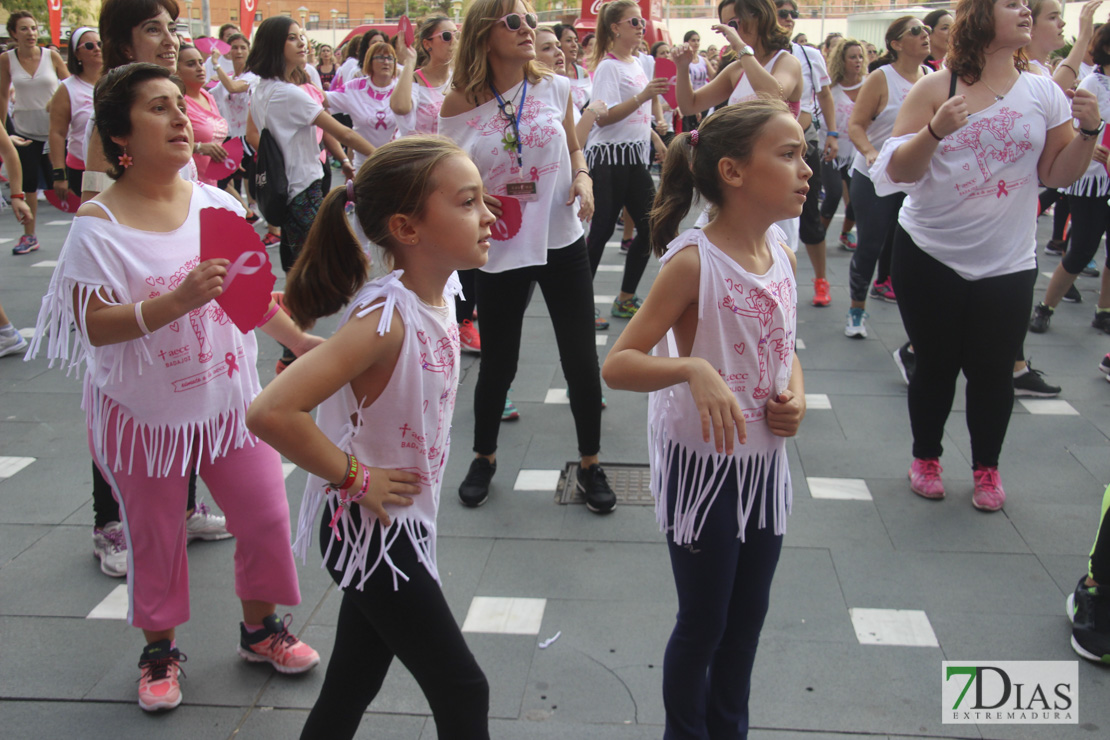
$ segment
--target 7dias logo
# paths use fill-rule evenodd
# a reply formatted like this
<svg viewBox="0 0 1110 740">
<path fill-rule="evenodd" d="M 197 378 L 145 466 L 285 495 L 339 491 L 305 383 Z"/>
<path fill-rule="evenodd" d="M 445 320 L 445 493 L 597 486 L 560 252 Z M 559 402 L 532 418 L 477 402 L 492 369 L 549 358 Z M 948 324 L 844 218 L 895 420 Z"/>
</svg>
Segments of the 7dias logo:
<svg viewBox="0 0 1110 740">
<path fill-rule="evenodd" d="M 1078 666 L 1076 662 L 1021 661 L 1006 662 L 966 662 L 942 661 L 942 724 L 1078 724 Z"/>
</svg>

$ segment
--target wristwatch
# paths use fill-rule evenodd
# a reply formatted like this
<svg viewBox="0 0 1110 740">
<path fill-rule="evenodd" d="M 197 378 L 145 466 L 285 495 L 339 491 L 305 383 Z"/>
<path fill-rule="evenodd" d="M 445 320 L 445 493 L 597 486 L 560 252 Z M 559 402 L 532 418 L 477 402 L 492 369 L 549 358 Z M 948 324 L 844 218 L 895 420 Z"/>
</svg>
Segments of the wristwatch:
<svg viewBox="0 0 1110 740">
<path fill-rule="evenodd" d="M 744 46 L 739 49 L 737 53 L 738 59 L 748 55 L 755 56 L 755 52 L 753 48 L 749 45 L 745 44 Z"/>
<path fill-rule="evenodd" d="M 1096 129 L 1090 130 L 1080 127 L 1079 132 L 1084 140 L 1089 140 L 1099 135 L 1103 130 L 1105 126 L 1105 121 L 1100 121 L 1099 125 Z"/>
</svg>

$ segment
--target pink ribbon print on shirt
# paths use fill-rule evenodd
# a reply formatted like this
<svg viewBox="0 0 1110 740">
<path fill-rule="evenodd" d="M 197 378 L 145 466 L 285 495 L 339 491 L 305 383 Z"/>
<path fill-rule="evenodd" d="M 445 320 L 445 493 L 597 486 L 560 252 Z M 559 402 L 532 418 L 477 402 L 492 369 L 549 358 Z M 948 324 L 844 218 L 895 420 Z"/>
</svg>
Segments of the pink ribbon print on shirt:
<svg viewBox="0 0 1110 740">
<path fill-rule="evenodd" d="M 1014 130 L 1023 114 L 1004 106 L 993 116 L 975 121 L 944 140 L 941 149 L 944 154 L 970 149 L 973 154 L 982 179 L 976 178 L 955 185 L 959 193 L 973 197 L 992 196 L 999 198 L 1010 196 L 1013 189 L 1023 186 L 1028 178 L 1017 182 L 1000 180 L 993 186 L 989 184 L 992 178 L 992 163 L 1015 164 L 1027 153 L 1033 150 L 1034 146 L 1029 140 L 1029 126 L 1022 126 L 1022 132 L 1015 137 Z"/>
</svg>

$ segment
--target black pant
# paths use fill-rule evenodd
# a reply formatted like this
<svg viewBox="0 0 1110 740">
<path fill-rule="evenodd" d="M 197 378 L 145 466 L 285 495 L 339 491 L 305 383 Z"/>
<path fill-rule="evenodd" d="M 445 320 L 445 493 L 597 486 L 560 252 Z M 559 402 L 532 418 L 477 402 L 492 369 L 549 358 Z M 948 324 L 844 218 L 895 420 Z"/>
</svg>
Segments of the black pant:
<svg viewBox="0 0 1110 740">
<path fill-rule="evenodd" d="M 1110 586 L 1110 486 L 1104 493 L 1103 510 L 1097 535 L 1089 560 L 1089 571 L 1088 575 L 1101 585 Z"/>
<path fill-rule="evenodd" d="M 623 208 L 627 207 L 635 225 L 635 236 L 628 250 L 621 290 L 626 293 L 635 294 L 639 282 L 646 268 L 650 250 L 650 231 L 648 217 L 655 195 L 654 183 L 645 164 L 596 164 L 592 170 L 595 210 L 587 242 L 591 272 L 595 274 L 602 257 L 606 242 L 610 239 Z"/>
<path fill-rule="evenodd" d="M 41 189 L 47 190 L 53 188 L 52 167 L 49 155 L 43 153 L 46 142 L 32 139 L 27 145 L 15 146 L 21 166 L 22 174 L 22 191 L 29 194 Z"/>
<path fill-rule="evenodd" d="M 770 588 L 780 555 L 783 537 L 774 533 L 773 514 L 767 518 L 768 527 L 759 529 L 759 503 L 754 503 L 745 528 L 743 542 L 739 537 L 737 512 L 739 494 L 735 472 L 728 468 L 721 488 L 708 513 L 698 539 L 689 546 L 677 546 L 669 533 L 668 546 L 679 606 L 676 623 L 664 654 L 663 689 L 666 718 L 664 740 L 720 740 L 746 738 L 749 724 L 748 703 L 752 671 L 762 626 L 768 609 Z M 667 500 L 672 516 L 679 489 L 691 487 L 681 485 L 676 464 L 667 486 Z M 760 491 L 751 491 L 751 474 L 745 481 L 745 495 L 759 500 Z M 766 482 L 767 496 L 774 487 L 773 477 Z M 687 473 L 687 478 L 696 481 L 698 476 Z"/>
<path fill-rule="evenodd" d="M 854 171 L 851 178 L 850 191 L 851 199 L 861 217 L 857 222 L 857 247 L 850 260 L 849 279 L 850 296 L 852 301 L 865 301 L 875 272 L 876 263 L 880 261 L 885 243 L 889 243 L 888 236 L 895 227 L 899 210 L 906 194 L 900 193 L 881 197 L 876 194 L 873 183 L 868 176 L 858 171 Z"/>
<path fill-rule="evenodd" d="M 823 224 L 820 217 L 820 198 L 822 179 L 822 152 L 815 141 L 808 141 L 805 163 L 811 168 L 812 172 L 808 182 L 809 188 L 800 218 L 799 225 L 799 238 L 803 245 L 817 245 L 824 242 L 826 234 L 826 228 Z"/>
<path fill-rule="evenodd" d="M 899 224 L 894 239 L 892 276 L 902 320 L 915 352 L 916 366 L 907 394 L 915 458 L 937 458 L 943 453 L 941 441 L 954 396 L 957 377 L 961 370 L 967 379 L 966 412 L 973 462 L 977 466 L 997 466 L 1013 406 L 1013 364 L 1021 346 L 1032 305 L 1036 269 L 972 281 L 961 278 L 953 270 L 922 251 Z"/>
<path fill-rule="evenodd" d="M 79 170 L 72 168 L 66 165 L 67 179 L 68 189 L 80 196 L 82 189 L 84 169 Z"/>
<path fill-rule="evenodd" d="M 553 324 L 562 367 L 568 386 L 571 411 L 575 421 L 579 453 L 583 456 L 597 455 L 600 446 L 601 387 L 595 335 L 592 277 L 584 242 L 581 238 L 572 245 L 547 251 L 547 263 L 498 273 L 476 272 L 477 292 L 482 309 L 481 320 L 482 349 L 474 400 L 475 423 L 474 452 L 488 456 L 495 452 L 506 395 L 517 370 L 523 321 L 533 281 L 539 284 Z"/>
<path fill-rule="evenodd" d="M 1046 189 L 1041 191 L 1038 197 L 1039 212 L 1042 212 L 1055 203 L 1053 222 L 1052 240 L 1059 241 L 1066 240 L 1066 227 L 1070 213 L 1069 198 L 1058 189 Z"/>
<path fill-rule="evenodd" d="M 395 655 L 418 681 L 434 715 L 438 739 L 472 740 L 488 739 L 489 688 L 486 678 L 472 655 L 437 583 L 418 558 L 407 536 L 401 533 L 389 549 L 389 558 L 409 579 L 399 579 L 396 591 L 391 569 L 382 561 L 361 590 L 353 584 L 344 590 L 338 618 L 334 648 L 318 698 L 301 733 L 302 740 L 353 738 L 369 704 L 379 691 Z M 322 552 L 334 537 L 328 525 L 330 518 L 326 513 L 321 520 L 319 535 Z M 337 583 L 342 577 L 332 567 L 341 548 L 335 546 L 329 572 Z M 370 548 L 372 554 L 379 551 L 380 529 L 375 530 Z M 357 505 L 351 516 L 361 516 Z"/>
<path fill-rule="evenodd" d="M 1071 275 L 1078 275 L 1094 257 L 1104 234 L 1110 237 L 1110 206 L 1105 195 L 1092 197 L 1069 195 L 1067 200 L 1072 219 L 1068 248 L 1062 260 L 1063 269 Z M 1110 267 L 1110 249 L 1108 253 L 1106 264 Z"/>
<path fill-rule="evenodd" d="M 826 196 L 822 202 L 820 212 L 822 217 L 830 221 L 835 215 L 843 195 L 845 185 L 851 182 L 850 165 L 838 168 L 835 162 L 822 162 L 822 182 Z M 845 209 L 845 221 L 855 222 L 854 204 L 850 199 Z"/>
<path fill-rule="evenodd" d="M 114 496 L 110 485 L 105 479 L 98 466 L 94 461 L 92 466 L 93 470 L 93 490 L 92 494 L 94 518 L 94 527 L 101 528 L 114 521 L 121 521 L 119 506 L 118 502 Z M 196 504 L 196 488 L 197 476 L 194 468 L 190 476 L 188 488 L 187 511 L 194 511 Z"/>
</svg>

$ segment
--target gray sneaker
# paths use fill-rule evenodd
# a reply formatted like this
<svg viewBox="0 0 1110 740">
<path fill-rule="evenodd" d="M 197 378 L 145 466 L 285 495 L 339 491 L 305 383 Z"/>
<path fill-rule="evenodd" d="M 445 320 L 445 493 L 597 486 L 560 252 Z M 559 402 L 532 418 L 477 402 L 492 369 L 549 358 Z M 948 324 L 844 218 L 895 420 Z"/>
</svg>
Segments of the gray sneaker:
<svg viewBox="0 0 1110 740">
<path fill-rule="evenodd" d="M 9 335 L 0 334 L 0 357 L 25 352 L 28 345 L 27 341 L 16 331 Z"/>
<path fill-rule="evenodd" d="M 127 561 L 127 546 L 121 522 L 115 521 L 109 523 L 102 528 L 94 528 L 92 537 L 94 548 L 94 556 L 99 559 L 102 572 L 108 576 L 120 578 L 126 577 L 128 568 Z"/>
<path fill-rule="evenodd" d="M 198 502 L 192 515 L 187 518 L 186 525 L 187 543 L 198 539 L 208 541 L 224 540 L 233 536 L 226 528 L 226 519 L 211 512 L 203 502 Z"/>
<path fill-rule="evenodd" d="M 1044 333 L 1048 331 L 1054 310 L 1043 303 L 1039 303 L 1035 307 L 1031 318 L 1029 322 L 1029 331 L 1036 333 Z"/>
</svg>

